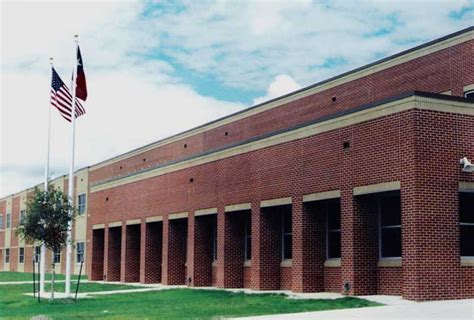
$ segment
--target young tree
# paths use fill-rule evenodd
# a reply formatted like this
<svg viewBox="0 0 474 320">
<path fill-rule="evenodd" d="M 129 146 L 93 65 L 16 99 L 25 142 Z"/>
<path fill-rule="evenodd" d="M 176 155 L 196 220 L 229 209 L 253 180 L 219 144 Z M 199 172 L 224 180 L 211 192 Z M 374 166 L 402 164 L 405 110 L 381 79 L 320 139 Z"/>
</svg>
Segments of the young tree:
<svg viewBox="0 0 474 320">
<path fill-rule="evenodd" d="M 26 243 L 35 243 L 44 244 L 46 248 L 54 252 L 60 251 L 67 243 L 68 224 L 74 220 L 76 210 L 70 204 L 68 195 L 55 188 L 49 183 L 47 192 L 42 191 L 37 188 L 35 188 L 33 197 L 29 198 L 27 202 L 26 218 L 21 223 L 16 232 L 18 236 L 25 240 Z M 55 266 L 53 254 L 52 268 L 54 273 Z M 54 278 L 53 276 L 52 289 L 54 292 Z"/>
</svg>

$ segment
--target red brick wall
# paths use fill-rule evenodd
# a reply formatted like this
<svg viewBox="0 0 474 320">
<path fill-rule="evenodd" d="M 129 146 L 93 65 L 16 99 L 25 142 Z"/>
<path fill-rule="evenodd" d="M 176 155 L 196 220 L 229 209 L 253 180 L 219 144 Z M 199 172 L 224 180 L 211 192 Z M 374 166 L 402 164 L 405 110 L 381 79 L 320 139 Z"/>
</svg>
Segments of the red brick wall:
<svg viewBox="0 0 474 320">
<path fill-rule="evenodd" d="M 121 250 L 122 244 L 122 227 L 114 227 L 112 228 L 108 228 L 108 234 L 109 238 L 108 239 L 108 260 L 107 278 L 106 276 L 107 281 L 121 281 L 121 254 L 122 248 Z"/>
<path fill-rule="evenodd" d="M 145 261 L 144 260 L 145 270 L 145 276 L 144 283 L 157 283 L 161 282 L 162 266 L 163 230 L 163 222 L 154 222 L 152 223 L 147 223 L 146 226 Z"/>
<path fill-rule="evenodd" d="M 283 290 L 291 290 L 292 288 L 292 267 L 281 267 L 280 270 L 280 289 Z"/>
<path fill-rule="evenodd" d="M 163 284 L 173 285 L 177 284 L 181 285 L 187 283 L 186 275 L 189 270 L 186 270 L 185 266 L 186 260 L 186 249 L 188 229 L 188 219 L 183 219 L 169 220 L 165 218 L 163 226 L 164 230 L 163 235 L 163 263 L 162 280 Z M 192 253 L 192 248 L 187 249 Z M 187 263 L 190 264 L 189 260 Z"/>
<path fill-rule="evenodd" d="M 462 271 L 461 269 L 462 275 L 461 281 L 462 283 L 462 297 L 465 298 L 473 298 L 474 296 L 474 267 L 462 267 Z"/>
<path fill-rule="evenodd" d="M 91 254 L 91 265 L 90 280 L 103 280 L 104 270 L 104 256 L 105 234 L 105 230 L 103 229 L 92 230 L 92 247 L 89 247 Z"/>
<path fill-rule="evenodd" d="M 329 292 L 341 292 L 342 288 L 341 275 L 341 268 L 339 267 L 327 267 L 325 268 L 324 269 L 324 291 Z"/>
<path fill-rule="evenodd" d="M 90 181 L 93 182 L 111 177 L 125 175 L 148 167 L 216 148 L 217 147 L 245 140 L 269 132 L 299 124 L 340 111 L 352 109 L 358 106 L 376 101 L 405 92 L 415 90 L 433 92 L 437 93 L 451 90 L 453 95 L 462 96 L 463 86 L 474 83 L 474 59 L 472 54 L 474 45 L 474 40 L 453 47 L 442 50 L 352 81 L 281 106 L 277 108 L 194 135 L 178 141 L 103 167 L 90 172 Z M 337 97 L 336 101 L 332 101 L 333 96 Z"/>
<path fill-rule="evenodd" d="M 243 288 L 251 288 L 252 286 L 251 272 L 251 268 L 250 266 L 248 267 L 244 267 L 243 274 Z"/>
<path fill-rule="evenodd" d="M 401 267 L 379 267 L 377 270 L 377 294 L 400 295 L 402 295 L 402 290 L 403 276 Z"/>
<path fill-rule="evenodd" d="M 135 224 L 133 225 L 127 225 L 126 227 L 125 266 L 125 282 L 140 282 L 140 256 L 141 224 Z"/>
</svg>

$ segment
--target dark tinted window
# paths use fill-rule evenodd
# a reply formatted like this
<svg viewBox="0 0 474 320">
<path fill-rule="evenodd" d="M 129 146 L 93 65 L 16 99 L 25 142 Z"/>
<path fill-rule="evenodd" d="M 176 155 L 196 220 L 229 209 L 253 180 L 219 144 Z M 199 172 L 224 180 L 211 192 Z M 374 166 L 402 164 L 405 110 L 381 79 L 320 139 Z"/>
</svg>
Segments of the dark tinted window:
<svg viewBox="0 0 474 320">
<path fill-rule="evenodd" d="M 380 254 L 381 258 L 401 257 L 402 246 L 401 235 L 401 204 L 399 195 L 394 196 L 385 196 L 380 198 Z"/>
<path fill-rule="evenodd" d="M 460 250 L 461 256 L 474 256 L 474 193 L 459 193 L 459 203 L 460 225 Z"/>
<path fill-rule="evenodd" d="M 327 243 L 328 241 L 327 248 L 327 257 L 328 259 L 341 257 L 341 223 L 340 204 L 340 200 L 339 199 L 335 200 L 331 200 L 327 202 Z"/>
</svg>

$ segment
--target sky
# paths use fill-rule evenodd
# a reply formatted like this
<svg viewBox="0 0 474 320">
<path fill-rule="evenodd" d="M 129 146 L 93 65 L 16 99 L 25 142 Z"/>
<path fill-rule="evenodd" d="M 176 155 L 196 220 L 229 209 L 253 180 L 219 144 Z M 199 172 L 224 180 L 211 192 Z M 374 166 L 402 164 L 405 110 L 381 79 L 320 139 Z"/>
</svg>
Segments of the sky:
<svg viewBox="0 0 474 320">
<path fill-rule="evenodd" d="M 0 67 L 0 197 L 15 193 L 44 181 L 51 72 L 49 58 L 53 56 L 54 66 L 65 83 L 69 83 L 75 60 L 74 33 L 78 35 L 90 95 L 84 104 L 87 114 L 76 121 L 76 169 L 91 165 L 141 146 L 301 88 L 390 55 L 470 26 L 474 25 L 474 4 L 472 0 L 348 1 L 342 0 L 230 1 L 9 1 L 0 1 Z M 51 113 L 50 171 L 52 178 L 68 173 L 70 162 L 70 125 L 53 109 Z"/>
</svg>

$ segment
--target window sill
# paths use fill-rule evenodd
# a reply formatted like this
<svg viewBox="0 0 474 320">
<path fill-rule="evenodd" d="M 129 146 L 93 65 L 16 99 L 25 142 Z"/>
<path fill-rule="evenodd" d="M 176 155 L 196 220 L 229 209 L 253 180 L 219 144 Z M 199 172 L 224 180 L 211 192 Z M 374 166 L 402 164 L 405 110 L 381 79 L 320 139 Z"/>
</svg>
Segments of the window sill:
<svg viewBox="0 0 474 320">
<path fill-rule="evenodd" d="M 217 267 L 217 260 L 214 260 L 212 263 L 213 268 L 214 267 Z"/>
<path fill-rule="evenodd" d="M 245 266 L 243 267 L 250 267 L 251 265 L 251 260 L 245 260 L 243 265 Z"/>
<path fill-rule="evenodd" d="M 380 259 L 378 262 L 377 266 L 380 267 L 402 267 L 402 259 L 400 258 L 387 258 L 383 259 Z"/>
<path fill-rule="evenodd" d="M 291 267 L 292 265 L 292 259 L 285 259 L 287 260 L 283 260 L 280 264 L 280 267 Z"/>
<path fill-rule="evenodd" d="M 461 266 L 464 267 L 474 267 L 474 257 L 461 257 Z"/>
<path fill-rule="evenodd" d="M 341 259 L 339 258 L 335 258 L 333 259 L 329 259 L 324 262 L 324 266 L 327 267 L 341 267 Z"/>
</svg>

